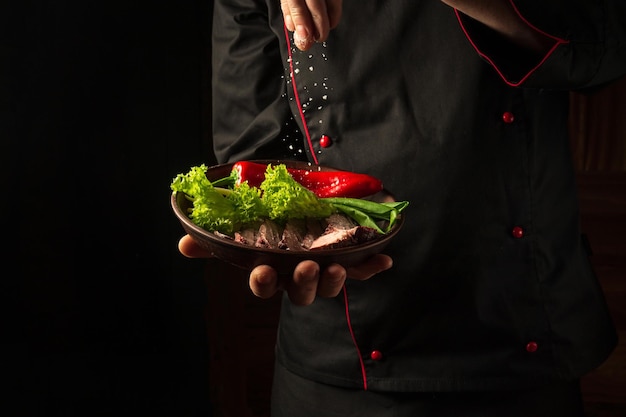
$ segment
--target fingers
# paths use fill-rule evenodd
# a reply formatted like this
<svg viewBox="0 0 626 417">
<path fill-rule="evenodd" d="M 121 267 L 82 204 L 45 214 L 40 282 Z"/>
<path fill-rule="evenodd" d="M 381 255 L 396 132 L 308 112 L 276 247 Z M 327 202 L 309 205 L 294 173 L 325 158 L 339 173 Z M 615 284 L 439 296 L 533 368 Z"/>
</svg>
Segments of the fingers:
<svg viewBox="0 0 626 417">
<path fill-rule="evenodd" d="M 203 249 L 194 241 L 190 235 L 185 235 L 180 239 L 178 244 L 178 248 L 181 254 L 187 257 L 192 258 L 210 258 L 213 256 L 210 252 Z"/>
<path fill-rule="evenodd" d="M 281 10 L 283 14 L 284 23 L 287 29 L 291 32 L 295 31 L 295 26 L 291 13 L 290 0 L 281 0 Z"/>
<path fill-rule="evenodd" d="M 252 292 L 258 297 L 265 299 L 270 298 L 282 289 L 286 291 L 291 302 L 296 305 L 304 306 L 312 304 L 316 297 L 335 297 L 340 293 L 347 275 L 345 269 L 339 265 L 331 265 L 320 274 L 320 269 L 318 263 L 311 261 L 302 261 L 294 271 L 292 279 L 284 283 L 284 289 L 275 270 L 266 264 L 254 268 L 250 275 L 249 284 Z"/>
<path fill-rule="evenodd" d="M 285 25 L 289 31 L 294 32 L 294 42 L 299 49 L 303 50 L 307 50 L 316 42 L 321 42 L 326 40 L 330 30 L 338 25 L 342 11 L 342 0 L 281 0 L 281 8 L 283 15 Z"/>
<path fill-rule="evenodd" d="M 312 304 L 316 297 L 335 297 L 340 293 L 347 278 L 362 280 L 366 280 L 378 273 L 392 267 L 392 259 L 386 255 L 378 254 L 369 259 L 364 263 L 346 270 L 341 265 L 333 264 L 321 271 L 318 264 L 313 261 L 304 261 L 299 264 L 294 271 L 293 278 L 287 282 L 284 289 L 274 268 L 267 265 L 258 266 L 251 271 L 249 278 L 249 285 L 252 292 L 258 297 L 265 299 L 270 298 L 283 289 L 286 290 L 292 303 L 303 306 Z M 201 248 L 188 234 L 179 239 L 178 247 L 180 253 L 189 258 L 209 258 L 213 257 L 211 253 Z"/>
<path fill-rule="evenodd" d="M 320 272 L 319 266 L 316 262 L 310 261 L 303 261 L 295 268 L 293 275 L 293 279 L 287 283 L 286 288 L 290 300 L 293 304 L 302 306 L 309 305 L 314 301 L 317 294 Z"/>
<path fill-rule="evenodd" d="M 285 0 L 286 4 L 287 14 L 291 22 L 294 43 L 300 50 L 308 50 L 320 36 L 324 29 L 324 25 L 325 7 L 325 1 L 310 0 L 310 6 L 305 0 Z M 318 25 L 321 25 L 322 32 L 319 32 Z"/>
<path fill-rule="evenodd" d="M 338 295 L 343 287 L 347 276 L 346 270 L 341 265 L 333 264 L 324 270 L 319 280 L 317 291 L 317 295 L 323 297 L 334 297 Z"/>
<path fill-rule="evenodd" d="M 274 295 L 279 291 L 279 280 L 276 271 L 268 265 L 260 265 L 252 270 L 249 277 L 249 286 L 254 295 L 263 299 L 271 298 Z"/>
<path fill-rule="evenodd" d="M 387 255 L 381 254 L 376 254 L 370 258 L 365 262 L 354 267 L 348 268 L 347 272 L 349 277 L 352 279 L 361 280 L 367 280 L 376 274 L 391 268 L 393 264 L 392 258 Z"/>
<path fill-rule="evenodd" d="M 272 297 L 279 291 L 284 289 L 287 293 L 290 300 L 293 304 L 303 306 L 312 304 L 316 297 L 325 297 L 329 298 L 336 297 L 341 291 L 347 277 L 358 280 L 366 280 L 379 273 L 392 267 L 392 258 L 386 255 L 379 254 L 374 256 L 358 266 L 346 269 L 337 264 L 333 264 L 321 271 L 318 264 L 313 261 L 303 261 L 295 268 L 292 279 L 286 281 L 283 288 L 275 270 L 267 265 L 258 266 L 250 273 L 250 288 L 255 295 L 264 299 Z"/>
</svg>

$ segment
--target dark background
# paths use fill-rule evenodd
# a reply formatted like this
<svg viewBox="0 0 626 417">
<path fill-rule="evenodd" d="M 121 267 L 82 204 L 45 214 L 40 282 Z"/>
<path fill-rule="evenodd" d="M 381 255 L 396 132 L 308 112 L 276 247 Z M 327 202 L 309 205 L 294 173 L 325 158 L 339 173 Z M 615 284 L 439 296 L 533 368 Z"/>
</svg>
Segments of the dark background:
<svg viewBox="0 0 626 417">
<path fill-rule="evenodd" d="M 204 261 L 184 259 L 175 247 L 183 231 L 169 208 L 171 178 L 195 164 L 213 162 L 209 139 L 208 71 L 211 0 L 167 1 L 23 1 L 0 5 L 0 162 L 3 188 L 0 209 L 2 237 L 1 367 L 3 385 L 0 412 L 13 416 L 210 416 L 208 388 L 208 348 L 205 319 L 207 295 L 203 279 Z"/>
<path fill-rule="evenodd" d="M 12 0 L 0 2 L 0 177 L 3 185 L 0 218 L 2 272 L 0 276 L 0 414 L 10 416 L 176 416 L 267 416 L 278 303 L 259 302 L 250 295 L 243 280 L 205 280 L 206 261 L 184 259 L 175 246 L 183 231 L 169 208 L 171 178 L 195 164 L 214 162 L 210 141 L 210 0 L 94 0 Z M 594 263 L 621 336 L 619 347 L 605 364 L 582 381 L 590 416 L 624 416 L 626 373 L 626 333 L 624 241 L 626 222 L 626 78 L 618 83 L 593 95 L 573 95 L 571 128 L 574 161 L 578 174 L 585 229 L 592 243 Z M 212 268 L 211 277 L 221 274 Z"/>
</svg>

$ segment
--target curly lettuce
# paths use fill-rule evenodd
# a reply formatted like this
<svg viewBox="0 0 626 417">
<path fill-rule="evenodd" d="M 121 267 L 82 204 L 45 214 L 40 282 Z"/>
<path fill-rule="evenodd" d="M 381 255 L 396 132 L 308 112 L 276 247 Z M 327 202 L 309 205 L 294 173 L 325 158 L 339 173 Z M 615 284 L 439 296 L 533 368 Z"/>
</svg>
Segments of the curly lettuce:
<svg viewBox="0 0 626 417">
<path fill-rule="evenodd" d="M 251 186 L 246 182 L 230 187 L 216 187 L 215 184 L 233 183 L 220 178 L 213 183 L 206 178 L 207 165 L 191 167 L 189 172 L 177 175 L 173 180 L 170 187 L 174 191 L 184 193 L 193 204 L 189 214 L 190 219 L 197 225 L 209 231 L 216 231 L 230 235 L 248 225 L 267 219 L 282 223 L 291 218 L 299 218 L 314 217 L 321 218 L 329 216 L 334 210 L 332 206 L 321 201 L 310 191 L 294 180 L 283 164 L 275 166 L 268 165 L 265 179 L 259 188 Z"/>
<path fill-rule="evenodd" d="M 173 180 L 170 186 L 173 191 L 184 193 L 188 199 L 192 201 L 193 205 L 189 214 L 189 218 L 197 225 L 207 230 L 231 234 L 237 225 L 238 214 L 235 206 L 232 201 L 228 199 L 216 188 L 212 184 L 206 177 L 207 165 L 202 165 L 193 167 L 185 174 L 178 174 Z"/>
<path fill-rule="evenodd" d="M 330 205 L 318 199 L 316 195 L 296 181 L 289 173 L 285 165 L 279 164 L 274 166 L 270 164 L 266 169 L 265 180 L 260 184 L 260 188 L 263 192 L 261 198 L 270 219 L 279 222 L 285 222 L 288 218 L 299 219 L 310 217 L 315 218 L 322 218 L 327 217 L 334 212 L 334 208 Z"/>
</svg>

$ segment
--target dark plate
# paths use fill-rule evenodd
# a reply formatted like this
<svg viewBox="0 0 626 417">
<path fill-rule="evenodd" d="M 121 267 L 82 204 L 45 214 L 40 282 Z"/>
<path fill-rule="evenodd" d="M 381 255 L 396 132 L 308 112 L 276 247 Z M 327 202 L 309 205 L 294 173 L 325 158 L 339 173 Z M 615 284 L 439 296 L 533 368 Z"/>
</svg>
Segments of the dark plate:
<svg viewBox="0 0 626 417">
<path fill-rule="evenodd" d="M 191 207 L 191 202 L 186 199 L 183 193 L 173 192 L 171 198 L 171 206 L 185 231 L 191 236 L 198 245 L 207 250 L 215 257 L 245 270 L 250 270 L 259 265 L 265 264 L 271 266 L 277 270 L 279 274 L 291 274 L 296 265 L 303 260 L 314 260 L 322 267 L 335 263 L 348 267 L 360 264 L 375 254 L 380 253 L 401 228 L 404 221 L 403 215 L 399 216 L 393 228 L 388 233 L 373 241 L 349 247 L 314 251 L 291 251 L 276 249 L 266 249 L 247 246 L 217 236 L 194 224 L 187 215 L 187 209 Z M 291 168 L 307 169 L 325 171 L 337 171 L 333 168 L 313 165 L 305 162 L 295 161 L 262 160 L 254 162 L 277 164 L 281 163 Z M 212 181 L 228 176 L 232 169 L 232 164 L 223 164 L 210 167 L 207 171 L 207 178 Z"/>
</svg>

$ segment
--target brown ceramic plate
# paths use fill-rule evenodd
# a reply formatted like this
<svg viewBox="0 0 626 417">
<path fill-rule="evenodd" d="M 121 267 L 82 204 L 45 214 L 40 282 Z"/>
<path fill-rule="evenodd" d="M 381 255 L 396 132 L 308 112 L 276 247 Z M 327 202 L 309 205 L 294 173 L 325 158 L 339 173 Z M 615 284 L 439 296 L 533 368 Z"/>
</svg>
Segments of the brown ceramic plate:
<svg viewBox="0 0 626 417">
<path fill-rule="evenodd" d="M 275 268 L 279 274 L 291 274 L 296 265 L 303 260 L 314 260 L 323 267 L 333 263 L 337 263 L 347 267 L 353 266 L 361 263 L 373 255 L 381 252 L 398 232 L 404 221 L 404 216 L 400 215 L 390 231 L 376 240 L 361 244 L 348 247 L 315 251 L 292 251 L 277 249 L 268 249 L 246 246 L 215 235 L 194 224 L 187 215 L 187 209 L 191 207 L 191 203 L 185 197 L 183 193 L 172 192 L 171 205 L 184 230 L 193 238 L 198 245 L 210 252 L 216 258 L 246 270 L 250 270 L 259 265 L 266 264 Z M 331 167 L 315 166 L 305 162 L 296 161 L 262 160 L 254 162 L 277 164 L 281 163 L 290 168 L 294 168 L 327 171 L 336 171 Z M 208 168 L 206 175 L 209 180 L 213 181 L 228 176 L 232 169 L 232 164 L 223 164 Z"/>
</svg>

